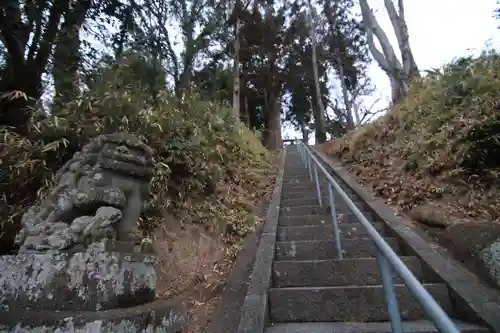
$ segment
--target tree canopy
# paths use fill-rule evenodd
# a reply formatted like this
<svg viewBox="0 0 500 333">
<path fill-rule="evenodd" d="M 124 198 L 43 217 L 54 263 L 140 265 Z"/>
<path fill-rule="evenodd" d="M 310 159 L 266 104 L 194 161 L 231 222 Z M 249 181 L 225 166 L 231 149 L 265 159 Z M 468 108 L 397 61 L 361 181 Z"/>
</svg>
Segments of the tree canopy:
<svg viewBox="0 0 500 333">
<path fill-rule="evenodd" d="M 309 5 L 303 0 L 286 1 L 238 0 L 110 0 L 94 2 L 89 0 L 57 1 L 6 0 L 0 6 L 0 124 L 14 127 L 17 132 L 26 135 L 30 130 L 29 125 L 32 114 L 57 113 L 68 103 L 95 89 L 97 73 L 118 63 L 127 62 L 129 73 L 121 73 L 125 84 L 140 80 L 146 83 L 148 93 L 153 105 L 158 102 L 158 94 L 168 94 L 181 108 L 187 99 L 199 98 L 233 106 L 233 113 L 251 128 L 261 130 L 264 142 L 270 147 L 280 145 L 280 115 L 304 133 L 314 128 L 323 130 L 337 127 L 325 126 L 325 121 L 338 123 L 341 129 L 353 127 L 352 113 L 346 108 L 333 107 L 330 96 L 332 74 L 354 92 L 364 76 L 368 61 L 366 39 L 358 17 L 353 12 L 354 1 L 350 0 L 330 1 L 319 0 Z M 327 118 L 319 112 L 312 67 L 312 36 L 316 39 L 316 52 L 321 100 L 326 107 Z M 48 97 L 51 105 L 40 103 L 41 96 Z M 312 9 L 310 23 L 307 14 Z"/>
</svg>

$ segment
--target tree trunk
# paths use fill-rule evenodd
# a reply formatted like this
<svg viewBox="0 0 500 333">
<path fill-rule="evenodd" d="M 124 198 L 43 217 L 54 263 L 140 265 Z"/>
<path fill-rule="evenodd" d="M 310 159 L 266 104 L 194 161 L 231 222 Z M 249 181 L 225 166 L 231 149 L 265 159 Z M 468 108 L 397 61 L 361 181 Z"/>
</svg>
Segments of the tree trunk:
<svg viewBox="0 0 500 333">
<path fill-rule="evenodd" d="M 392 0 L 383 0 L 386 8 L 397 39 L 402 59 L 403 71 L 407 77 L 407 81 L 414 77 L 419 77 L 420 74 L 410 47 L 409 40 L 408 28 L 405 20 L 403 0 L 398 0 L 399 14 L 397 12 L 395 8 L 394 4 Z"/>
<path fill-rule="evenodd" d="M 302 139 L 305 144 L 308 144 L 309 140 L 309 134 L 307 129 L 303 121 L 300 126 L 302 135 Z"/>
<path fill-rule="evenodd" d="M 0 11 L 5 14 L 0 25 L 0 34 L 3 38 L 2 42 L 8 53 L 6 68 L 1 74 L 0 92 L 9 93 L 21 90 L 28 98 L 18 98 L 14 99 L 4 98 L 0 101 L 0 125 L 12 126 L 19 134 L 26 135 L 29 129 L 29 121 L 34 107 L 42 92 L 42 75 L 45 71 L 47 64 L 52 53 L 52 47 L 57 37 L 62 16 L 67 13 L 69 2 L 62 0 L 54 0 L 48 10 L 47 6 L 48 2 L 42 4 L 49 13 L 45 21 L 35 20 L 34 28 L 22 21 L 24 13 L 28 16 L 41 14 L 35 12 L 21 13 L 18 0 L 0 1 Z M 28 41 L 30 34 L 32 38 Z"/>
<path fill-rule="evenodd" d="M 248 105 L 248 98 L 244 93 L 242 97 L 240 93 L 240 106 L 241 104 L 241 99 L 243 99 L 243 103 L 241 109 L 241 119 L 243 123 L 250 127 L 250 121 Z"/>
<path fill-rule="evenodd" d="M 36 96 L 37 92 L 27 92 L 33 88 L 31 87 L 27 87 L 21 84 L 17 85 L 18 89 L 12 89 L 11 85 L 7 91 L 11 92 L 16 91 L 20 91 L 26 94 L 29 99 L 26 99 L 22 97 L 11 99 L 7 98 L 0 100 L 0 125 L 8 126 L 12 127 L 14 131 L 24 136 L 28 135 L 29 129 L 29 122 L 35 102 L 32 96 Z"/>
<path fill-rule="evenodd" d="M 14 97 L 14 95 L 10 96 L 4 96 L 0 97 L 0 125 L 9 126 L 13 128 L 18 133 L 22 135 L 27 135 L 29 128 L 29 121 L 37 100 L 40 98 L 42 89 L 41 74 L 34 73 L 32 67 L 25 63 L 21 66 L 16 66 L 13 62 L 8 60 L 5 69 L 1 74 L 0 89 L 0 93 L 9 93 L 22 92 L 25 96 Z"/>
<path fill-rule="evenodd" d="M 279 149 L 283 146 L 281 131 L 281 98 L 272 96 L 271 100 L 271 104 L 272 103 L 266 118 L 267 131 L 266 140 L 265 146 L 271 151 Z"/>
<path fill-rule="evenodd" d="M 239 58 L 240 46 L 240 28 L 241 24 L 239 16 L 240 4 L 238 0 L 235 6 L 236 16 L 235 28 L 234 55 L 233 80 L 233 97 L 232 116 L 236 119 L 240 119 L 240 62 Z"/>
<path fill-rule="evenodd" d="M 402 0 L 399 0 L 400 12 L 399 17 L 391 0 L 384 0 L 385 5 L 395 32 L 402 57 L 403 65 L 398 59 L 391 45 L 387 36 L 378 23 L 366 0 L 360 0 L 360 5 L 367 36 L 368 45 L 373 57 L 388 76 L 391 82 L 393 103 L 399 101 L 402 97 L 406 96 L 409 86 L 409 82 L 411 78 L 419 75 L 418 68 L 413 57 L 409 44 L 409 38 L 406 23 L 404 20 L 404 8 L 402 4 Z M 375 43 L 374 37 L 378 38 L 382 51 L 379 51 Z"/>
<path fill-rule="evenodd" d="M 180 107 L 181 107 L 185 106 L 189 97 L 190 93 L 190 88 L 192 72 L 191 71 L 191 67 L 189 64 L 189 66 L 185 68 L 183 72 L 181 73 L 176 89 L 176 96 L 179 100 Z"/>
<path fill-rule="evenodd" d="M 79 32 L 85 20 L 87 12 L 91 4 L 90 0 L 77 1 L 74 9 L 66 15 L 57 39 L 54 54 L 53 75 L 54 79 L 55 95 L 54 102 L 57 108 L 61 107 L 65 104 L 73 100 L 78 96 L 79 90 L 79 82 L 78 69 L 81 61 Z"/>
<path fill-rule="evenodd" d="M 338 57 L 336 58 L 339 68 L 339 73 L 342 90 L 342 93 L 346 109 L 346 113 L 347 129 L 350 130 L 355 128 L 355 126 L 353 116 L 353 109 L 347 86 L 345 81 L 343 64 L 342 63 Z M 356 122 L 359 123 L 359 116 L 357 116 Z"/>
<path fill-rule="evenodd" d="M 315 114 L 316 132 L 316 143 L 322 143 L 326 141 L 325 118 L 324 120 L 325 110 L 321 96 L 317 63 L 316 48 L 317 44 L 312 13 L 312 9 L 313 11 L 311 0 L 308 0 L 309 9 L 308 11 L 308 15 L 310 30 L 312 45 L 312 62 L 313 72 L 315 84 L 316 96 L 317 102 L 319 109 Z"/>
<path fill-rule="evenodd" d="M 357 126 L 361 125 L 361 121 L 359 113 L 359 107 L 357 103 L 356 103 L 354 99 L 352 102 L 354 117 L 355 115 L 356 124 Z"/>
</svg>

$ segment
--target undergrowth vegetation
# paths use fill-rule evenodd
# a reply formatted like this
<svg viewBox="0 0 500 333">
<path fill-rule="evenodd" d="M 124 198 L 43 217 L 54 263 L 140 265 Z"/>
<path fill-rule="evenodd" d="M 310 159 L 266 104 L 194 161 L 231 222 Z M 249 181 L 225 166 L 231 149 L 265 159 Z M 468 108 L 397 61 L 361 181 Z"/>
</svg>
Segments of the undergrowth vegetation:
<svg viewBox="0 0 500 333">
<path fill-rule="evenodd" d="M 82 97 L 42 120 L 33 120 L 29 137 L 20 136 L 6 128 L 0 128 L 0 208 L 1 228 L 0 243 L 1 253 L 13 251 L 13 238 L 19 227 L 20 218 L 27 207 L 45 195 L 50 188 L 53 173 L 89 140 L 99 134 L 126 131 L 143 135 L 155 152 L 155 170 L 152 185 L 152 194 L 147 222 L 143 221 L 142 225 L 145 232 L 149 232 L 161 222 L 165 213 L 172 214 L 182 223 L 201 223 L 210 232 L 221 234 L 227 242 L 233 244 L 254 227 L 257 222 L 251 213 L 256 203 L 269 190 L 274 174 L 271 154 L 262 145 L 256 134 L 230 117 L 228 111 L 219 105 L 193 100 L 185 102 L 183 107 L 166 93 L 153 99 L 146 86 L 137 81 L 123 79 L 127 72 L 127 63 L 103 70 L 88 83 L 88 90 Z M 128 81 L 135 84 L 123 84 Z"/>
<path fill-rule="evenodd" d="M 406 212 L 428 201 L 447 203 L 451 216 L 490 220 L 500 220 L 500 189 L 498 177 L 500 173 L 500 69 L 500 54 L 488 50 L 478 57 L 460 58 L 438 70 L 430 71 L 421 79 L 412 85 L 407 98 L 395 106 L 389 113 L 343 137 L 325 144 L 324 149 L 351 167 L 361 182 L 370 186 L 377 193 Z"/>
</svg>

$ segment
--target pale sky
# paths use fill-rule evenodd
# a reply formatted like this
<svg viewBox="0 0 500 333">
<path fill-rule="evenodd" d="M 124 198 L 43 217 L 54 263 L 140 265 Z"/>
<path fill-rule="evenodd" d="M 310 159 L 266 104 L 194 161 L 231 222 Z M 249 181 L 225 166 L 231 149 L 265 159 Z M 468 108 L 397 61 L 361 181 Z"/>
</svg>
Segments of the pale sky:
<svg viewBox="0 0 500 333">
<path fill-rule="evenodd" d="M 459 56 L 478 54 L 488 45 L 496 49 L 500 49 L 500 29 L 496 29 L 500 24 L 500 20 L 493 19 L 493 10 L 497 7 L 496 0 L 404 0 L 406 20 L 410 38 L 410 45 L 420 71 L 439 67 Z M 387 76 L 379 67 L 377 63 L 373 61 L 369 67 L 368 74 L 377 89 L 376 94 L 362 99 L 364 105 L 369 106 L 379 98 L 376 108 L 383 109 L 390 103 L 390 86 Z M 368 0 L 369 5 L 375 12 L 375 16 L 391 41 L 398 56 L 400 56 L 392 26 L 384 6 L 384 0 Z M 299 133 L 282 123 L 282 135 L 291 138 L 300 137 Z M 181 41 L 178 27 L 173 25 L 172 30 L 178 33 L 171 36 L 176 43 Z M 174 45 L 178 55 L 182 49 L 182 42 Z M 334 94 L 341 93 L 337 86 L 330 91 Z M 335 77 L 332 77 L 328 80 L 336 86 Z M 314 135 L 311 136 L 310 144 L 314 141 Z M 360 12 L 359 7 L 356 12 Z"/>
<path fill-rule="evenodd" d="M 420 70 L 435 68 L 441 66 L 457 57 L 480 53 L 488 44 L 495 49 L 500 49 L 500 32 L 497 28 L 500 22 L 493 18 L 493 11 L 496 6 L 496 0 L 404 0 L 405 12 L 410 38 L 410 43 L 415 59 Z M 388 78 L 374 61 L 369 68 L 369 75 L 377 89 L 377 95 L 365 99 L 366 105 L 370 104 L 379 97 L 384 101 L 377 104 L 381 108 L 386 107 L 390 99 L 390 88 Z M 376 12 L 375 16 L 395 47 L 396 53 L 398 53 L 396 40 L 391 24 L 384 6 L 384 0 L 368 0 L 371 8 Z M 291 138 L 300 135 L 289 128 L 283 128 L 283 135 L 287 135 Z"/>
</svg>

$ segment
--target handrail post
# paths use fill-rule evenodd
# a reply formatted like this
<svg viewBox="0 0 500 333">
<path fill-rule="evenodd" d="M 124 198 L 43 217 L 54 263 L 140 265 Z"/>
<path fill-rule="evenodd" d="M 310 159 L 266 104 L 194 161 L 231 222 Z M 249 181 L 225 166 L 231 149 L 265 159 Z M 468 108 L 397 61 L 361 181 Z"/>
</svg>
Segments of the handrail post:
<svg viewBox="0 0 500 333">
<path fill-rule="evenodd" d="M 387 260 L 381 253 L 377 248 L 377 260 L 380 270 L 383 287 L 385 295 L 386 303 L 393 333 L 403 333 L 402 323 L 400 313 L 398 307 L 396 295 L 394 286 L 392 278 L 392 271 Z"/>
<path fill-rule="evenodd" d="M 317 194 L 318 196 L 319 206 L 322 207 L 322 200 L 320 186 L 317 169 L 317 165 L 315 163 L 314 165 L 314 175 L 316 186 Z"/>
<path fill-rule="evenodd" d="M 330 208 L 330 212 L 332 217 L 332 221 L 335 237 L 338 256 L 339 259 L 343 259 L 343 255 L 341 243 L 340 234 L 338 223 L 336 210 L 334 197 L 333 190 L 332 186 L 330 182 L 328 182 L 329 200 Z"/>
<path fill-rule="evenodd" d="M 309 172 L 310 180 L 313 181 L 313 176 L 311 162 L 312 164 L 312 158 L 310 154 L 307 154 L 307 167 Z"/>
</svg>

